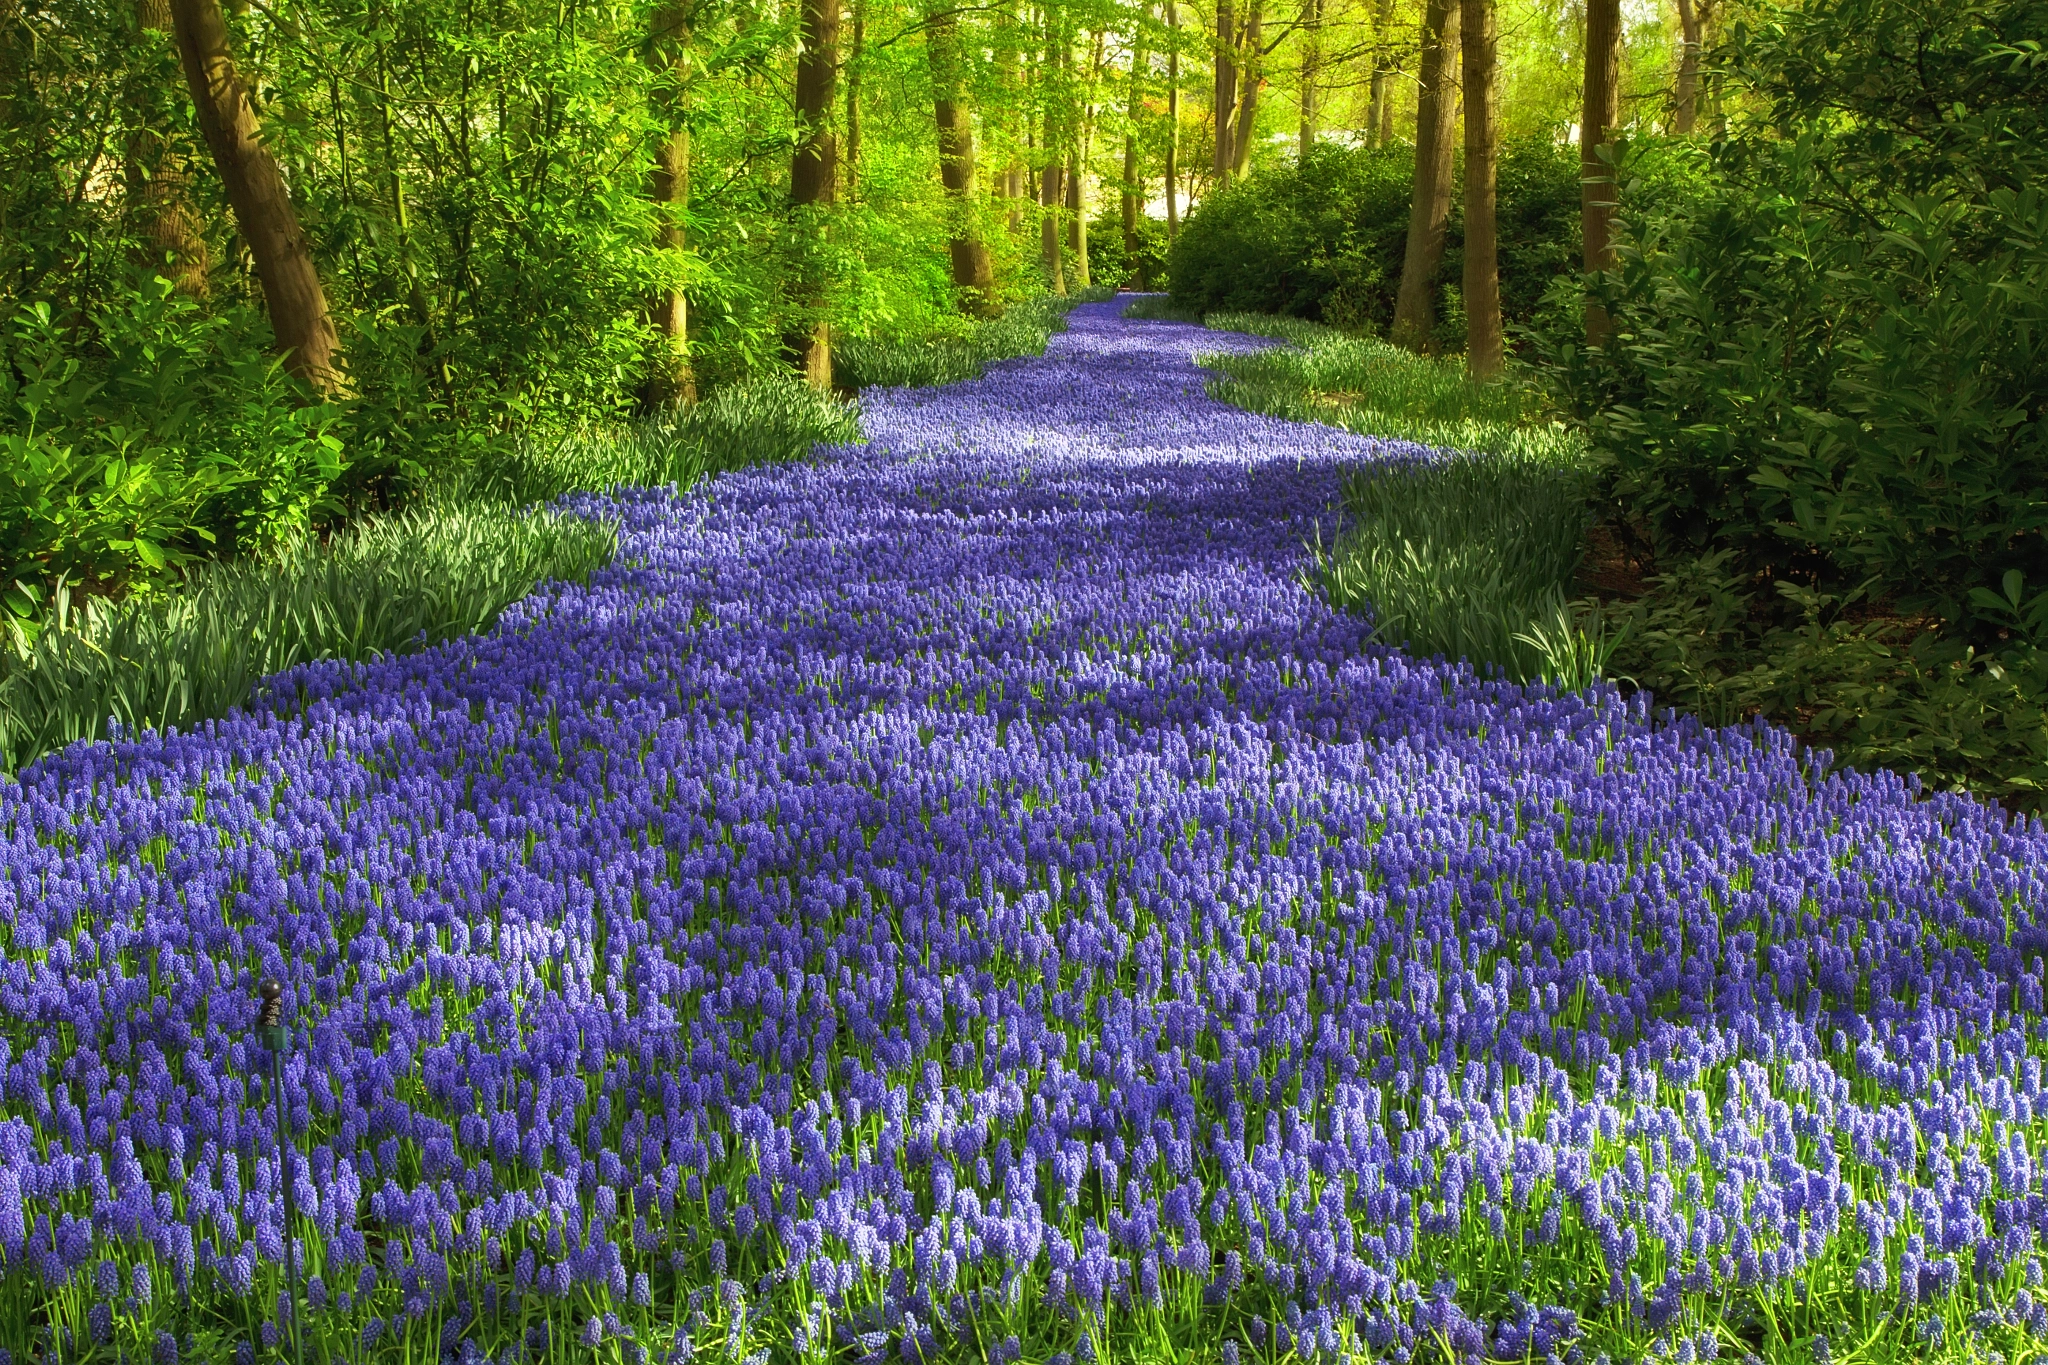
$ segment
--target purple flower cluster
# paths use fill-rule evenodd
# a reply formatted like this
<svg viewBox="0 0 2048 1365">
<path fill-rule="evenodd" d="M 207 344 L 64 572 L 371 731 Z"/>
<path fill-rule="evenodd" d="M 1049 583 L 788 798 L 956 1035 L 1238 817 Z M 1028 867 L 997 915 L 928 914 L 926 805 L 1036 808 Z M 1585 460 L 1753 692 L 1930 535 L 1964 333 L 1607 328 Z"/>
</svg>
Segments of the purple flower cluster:
<svg viewBox="0 0 2048 1365">
<path fill-rule="evenodd" d="M 1272 1305 L 1241 1332 L 1253 1345 L 1566 1359 L 1589 1311 L 1622 1312 L 1691 1354 L 1702 1306 L 1839 1270 L 1885 1306 L 2032 1312 L 2048 1201 L 2043 1076 L 2048 835 L 1892 776 L 1833 773 L 1779 731 L 1652 720 L 1642 699 L 1515 686 L 1383 649 L 1300 585 L 1303 549 L 1349 465 L 1417 451 L 1215 404 L 1189 357 L 1228 339 L 1085 307 L 1047 353 L 954 387 L 871 398 L 868 445 L 699 489 L 582 501 L 622 525 L 622 560 L 580 588 L 546 587 L 484 636 L 365 666 L 314 665 L 276 679 L 250 711 L 187 733 L 72 748 L 0 793 L 0 1295 L 78 1291 L 132 1320 L 180 1299 L 274 1296 L 287 1234 L 319 1281 L 314 1314 L 355 1324 L 366 1349 L 431 1315 L 451 1340 L 513 1301 L 574 1302 L 559 1333 L 689 1355 L 691 1337 L 634 1337 L 636 1321 L 729 1325 L 769 1295 L 798 1337 L 878 1354 L 1051 1309 L 1083 1324 L 1165 1303 Z M 254 996 L 264 976 L 287 983 L 289 1154 L 277 1152 Z M 1570 1303 L 1516 1299 L 1524 1281 L 1585 1286 Z"/>
</svg>

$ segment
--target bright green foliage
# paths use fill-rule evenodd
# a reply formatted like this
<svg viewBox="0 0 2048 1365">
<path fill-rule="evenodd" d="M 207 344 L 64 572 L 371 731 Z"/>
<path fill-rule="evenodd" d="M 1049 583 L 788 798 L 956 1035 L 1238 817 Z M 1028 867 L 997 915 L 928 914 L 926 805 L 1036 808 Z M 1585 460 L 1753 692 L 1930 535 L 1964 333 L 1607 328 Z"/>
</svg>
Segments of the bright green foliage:
<svg viewBox="0 0 2048 1365">
<path fill-rule="evenodd" d="M 1445 654 L 1519 678 L 1544 677 L 1581 687 L 1599 675 L 1613 646 L 1597 617 L 1565 608 L 1590 513 L 1577 433 L 1544 418 L 1537 395 L 1518 383 L 1477 384 L 1458 362 L 1421 357 L 1381 341 L 1345 336 L 1325 327 L 1290 319 L 1218 313 L 1208 320 L 1213 327 L 1276 337 L 1294 344 L 1247 354 L 1209 356 L 1203 362 L 1229 376 L 1211 385 L 1212 394 L 1239 406 L 1297 420 L 1323 420 L 1371 435 L 1414 441 L 1459 453 L 1363 470 L 1348 482 L 1344 509 L 1348 524 L 1329 548 L 1317 547 L 1313 576 L 1335 604 L 1371 614 L 1379 637 L 1422 654 Z"/>
<path fill-rule="evenodd" d="M 525 506 L 577 491 L 600 491 L 619 485 L 688 485 L 704 475 L 759 464 L 786 463 L 806 456 L 816 444 L 849 444 L 860 440 L 857 408 L 811 389 L 794 376 L 771 372 L 747 383 L 722 387 L 704 402 L 622 426 L 529 439 L 487 469 L 475 471 L 452 492 L 452 499 Z"/>
<path fill-rule="evenodd" d="M 1391 320 L 1410 214 L 1414 151 L 1405 147 L 1351 150 L 1324 143 L 1305 162 L 1272 168 L 1211 195 L 1191 214 L 1173 245 L 1168 265 L 1175 305 L 1194 311 L 1249 311 L 1300 316 L 1359 331 L 1382 330 Z M 1504 317 L 1512 324 L 1532 318 L 1552 280 L 1577 267 L 1579 172 L 1575 155 L 1547 136 L 1512 140 L 1502 148 L 1498 177 L 1501 291 Z M 1462 319 L 1453 286 L 1462 268 L 1462 199 L 1455 195 L 1440 278 L 1447 283 L 1442 340 L 1462 345 Z"/>
<path fill-rule="evenodd" d="M 1114 198 L 1105 205 L 1103 213 L 1091 224 L 1089 241 L 1091 278 L 1094 285 L 1149 290 L 1166 288 L 1168 274 L 1169 239 L 1164 221 L 1140 215 L 1135 225 L 1136 253 L 1127 253 L 1123 235 L 1120 204 Z"/>
<path fill-rule="evenodd" d="M 1206 356 L 1202 363 L 1226 376 L 1211 385 L 1211 394 L 1238 406 L 1295 420 L 1323 421 L 1372 435 L 1395 437 L 1451 450 L 1521 456 L 1542 463 L 1574 463 L 1584 447 L 1580 433 L 1549 416 L 1541 394 L 1523 379 L 1497 384 L 1474 384 L 1459 360 L 1424 357 L 1376 339 L 1351 336 L 1309 322 L 1236 313 L 1216 313 L 1206 319 L 1211 327 L 1277 338 L 1294 344 L 1250 353 Z"/>
<path fill-rule="evenodd" d="M 0 325 L 0 582 L 38 591 L 55 579 L 118 586 L 160 578 L 174 565 L 227 550 L 261 551 L 292 535 L 329 506 L 331 488 L 341 471 L 341 443 L 332 433 L 337 411 L 312 404 L 267 352 L 266 339 L 248 336 L 249 315 L 209 316 L 160 280 L 107 301 L 72 328 L 60 324 L 46 304 L 23 308 Z"/>
<path fill-rule="evenodd" d="M 1103 300 L 1113 296 L 1114 286 L 1100 286 L 1065 297 L 1040 296 L 1012 303 L 1001 318 L 985 320 L 962 318 L 912 334 L 899 333 L 844 341 L 834 352 L 835 381 L 843 387 L 858 388 L 876 385 L 900 387 L 945 384 L 978 377 L 989 364 L 1014 357 L 1042 354 L 1051 336 L 1064 328 L 1066 312 L 1081 302 Z"/>
<path fill-rule="evenodd" d="M 181 593 L 116 602 L 91 598 L 75 611 L 61 587 L 49 622 L 18 656 L 0 653 L 0 769 L 13 770 L 70 741 L 104 737 L 110 717 L 125 729 L 191 725 L 249 701 L 254 683 L 266 676 L 320 658 L 363 660 L 385 652 L 416 648 L 487 628 L 504 608 L 547 579 L 580 580 L 612 558 L 617 543 L 612 529 L 575 517 L 499 509 L 422 512 L 371 521 L 327 544 L 298 543 L 263 558 L 205 568 Z"/>
</svg>

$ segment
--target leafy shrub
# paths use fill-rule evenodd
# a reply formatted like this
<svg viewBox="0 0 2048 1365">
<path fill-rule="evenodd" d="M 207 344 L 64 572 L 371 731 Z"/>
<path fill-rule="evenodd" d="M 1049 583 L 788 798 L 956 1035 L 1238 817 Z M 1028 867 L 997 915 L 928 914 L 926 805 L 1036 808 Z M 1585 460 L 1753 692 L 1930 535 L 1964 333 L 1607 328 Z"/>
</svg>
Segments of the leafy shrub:
<svg viewBox="0 0 2048 1365">
<path fill-rule="evenodd" d="M 834 347 L 834 382 L 844 387 L 856 388 L 872 386 L 911 387 L 946 384 L 979 377 L 988 365 L 1004 359 L 1041 354 L 1052 335 L 1065 328 L 1065 314 L 1080 303 L 1113 298 L 1115 287 L 1106 285 L 1064 296 L 1043 295 L 1011 303 L 1001 317 L 987 320 L 955 319 L 946 330 L 931 330 L 908 335 L 849 338 Z"/>
<path fill-rule="evenodd" d="M 1170 245 L 1166 223 L 1140 214 L 1136 224 L 1136 253 L 1128 253 L 1123 235 L 1120 200 L 1111 197 L 1104 210 L 1091 225 L 1089 241 L 1091 280 L 1096 287 L 1150 289 L 1163 287 L 1167 279 L 1167 257 Z"/>
<path fill-rule="evenodd" d="M 1615 345 L 1589 355 L 1568 334 L 1549 337 L 1546 348 L 1608 469 L 1609 508 L 1660 566 L 1725 552 L 1724 567 L 1760 586 L 1779 581 L 1831 595 L 1869 597 L 1884 614 L 1930 617 L 1980 649 L 2012 637 L 2048 577 L 2048 355 L 2040 349 L 2048 308 L 2048 154 L 2016 130 L 2039 127 L 2048 95 L 2048 67 L 2013 44 L 2048 37 L 2048 5 L 2005 1 L 1934 7 L 1889 0 L 1829 0 L 1740 32 L 1729 61 L 1771 104 L 1771 126 L 1739 131 L 1716 151 L 1714 186 L 1698 197 L 1636 201 L 1605 291 L 1619 331 Z M 1899 49 L 1929 53 L 1927 72 L 1910 78 L 1875 75 Z M 1788 600 L 1766 592 L 1755 599 L 1768 615 Z M 1850 124 L 1834 116 L 1845 103 L 1859 112 Z"/>
<path fill-rule="evenodd" d="M 503 508 L 427 511 L 372 520 L 324 544 L 300 540 L 265 557 L 204 567 L 180 593 L 115 602 L 94 597 L 74 611 L 62 587 L 46 626 L 16 654 L 0 653 L 0 766 L 12 771 L 71 741 L 104 737 L 110 720 L 127 729 L 184 725 L 218 716 L 247 701 L 258 679 L 322 657 L 359 660 L 386 652 L 417 648 L 488 627 L 503 609 L 546 579 L 581 580 L 616 552 L 613 530 L 576 517 Z"/>
<path fill-rule="evenodd" d="M 342 443 L 332 430 L 336 412 L 313 402 L 268 353 L 266 325 L 246 309 L 210 316 L 159 279 L 79 319 L 60 319 L 47 304 L 26 305 L 0 325 L 0 581 L 44 594 L 58 581 L 118 586 L 149 585 L 192 558 L 233 551 L 260 552 L 306 530 L 330 504 L 330 489 L 342 471 Z"/>
<path fill-rule="evenodd" d="M 1354 149 L 1322 143 L 1300 162 L 1258 173 L 1213 193 L 1192 212 L 1172 246 L 1167 267 L 1175 306 L 1196 312 L 1241 311 L 1301 316 L 1355 331 L 1381 330 L 1390 322 L 1404 254 L 1412 191 L 1413 152 L 1406 148 Z M 1504 316 L 1514 323 L 1531 319 L 1554 277 L 1575 268 L 1578 255 L 1578 167 L 1574 153 L 1548 139 L 1518 139 L 1503 146 L 1499 168 L 1500 266 Z M 1455 282 L 1461 268 L 1462 218 L 1456 195 L 1441 278 Z"/>
</svg>

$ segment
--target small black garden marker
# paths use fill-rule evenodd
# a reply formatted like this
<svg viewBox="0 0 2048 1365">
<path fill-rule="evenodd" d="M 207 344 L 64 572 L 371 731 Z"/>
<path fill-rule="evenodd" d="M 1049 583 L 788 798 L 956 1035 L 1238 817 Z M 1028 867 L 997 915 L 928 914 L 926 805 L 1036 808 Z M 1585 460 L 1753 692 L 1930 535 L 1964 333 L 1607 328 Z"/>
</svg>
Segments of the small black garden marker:
<svg viewBox="0 0 2048 1365">
<path fill-rule="evenodd" d="M 290 1041 L 290 1032 L 282 1021 L 282 986 L 275 979 L 265 979 L 258 990 L 261 998 L 259 1025 L 271 1057 L 273 1104 L 275 1115 L 285 1219 L 284 1240 L 289 1310 L 289 1328 L 292 1338 L 295 1365 L 304 1365 L 298 1307 L 299 1291 L 293 1232 L 296 1222 L 295 1200 L 292 1187 L 292 1172 L 288 1154 L 293 1151 L 288 1135 L 283 1092 L 284 1060 Z"/>
</svg>

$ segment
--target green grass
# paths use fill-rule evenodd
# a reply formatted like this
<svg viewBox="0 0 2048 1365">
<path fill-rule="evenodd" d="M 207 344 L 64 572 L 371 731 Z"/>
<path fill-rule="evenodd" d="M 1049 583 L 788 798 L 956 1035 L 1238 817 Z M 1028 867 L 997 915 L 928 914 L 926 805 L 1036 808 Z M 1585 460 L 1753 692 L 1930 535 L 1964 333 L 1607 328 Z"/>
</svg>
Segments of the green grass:
<svg viewBox="0 0 2048 1365">
<path fill-rule="evenodd" d="M 857 410 L 790 377 L 771 376 L 716 391 L 704 403 L 623 428 L 528 441 L 508 457 L 443 488 L 428 508 L 366 521 L 326 542 L 308 540 L 267 558 L 202 566 L 176 591 L 122 600 L 73 600 L 62 588 L 42 622 L 15 625 L 8 648 L 0 648 L 0 772 L 11 772 L 72 741 L 105 738 L 110 717 L 126 731 L 196 724 L 247 702 L 259 678 L 323 657 L 356 660 L 421 648 L 490 626 L 504 608 L 549 579 L 581 581 L 617 552 L 612 528 L 537 507 L 565 494 L 628 485 L 686 485 L 720 470 L 800 459 L 817 444 L 858 441 Z"/>
<path fill-rule="evenodd" d="M 1001 318 L 982 321 L 960 318 L 942 329 L 907 335 L 850 338 L 835 344 L 834 381 L 843 387 L 860 388 L 872 386 L 911 387 L 948 384 L 979 377 L 988 365 L 1005 359 L 1041 354 L 1052 335 L 1064 329 L 1066 314 L 1080 303 L 1106 301 L 1116 293 L 1107 287 L 1081 291 L 1067 296 L 1040 296 L 1011 303 Z"/>
<path fill-rule="evenodd" d="M 323 657 L 360 660 L 489 628 L 503 609 L 546 579 L 582 580 L 616 553 L 616 533 L 608 526 L 554 513 L 483 507 L 415 512 L 370 521 L 326 544 L 305 543 L 275 557 L 202 568 L 179 592 L 118 602 L 95 598 L 74 609 L 62 593 L 51 618 L 26 647 L 0 659 L 0 765 L 10 772 L 73 740 L 105 738 L 110 716 L 126 731 L 192 725 L 245 703 L 260 677 Z"/>
<path fill-rule="evenodd" d="M 1576 610 L 1567 602 L 1591 513 L 1584 444 L 1578 433 L 1546 415 L 1539 392 L 1517 376 L 1498 383 L 1476 383 L 1458 360 L 1427 357 L 1298 319 L 1217 313 L 1205 319 L 1209 327 L 1275 338 L 1290 344 L 1247 354 L 1204 356 L 1202 363 L 1220 374 L 1210 394 L 1236 406 L 1289 419 L 1324 422 L 1371 435 L 1412 441 L 1453 452 L 1446 457 L 1360 469 L 1345 485 L 1346 524 L 1330 547 L 1316 545 L 1311 576 L 1335 604 L 1372 617 L 1376 636 L 1417 653 L 1469 660 L 1475 667 L 1582 688 L 1601 675 L 1615 642 L 1597 614 Z M 1149 315 L 1173 316 L 1162 295 Z"/>
</svg>

